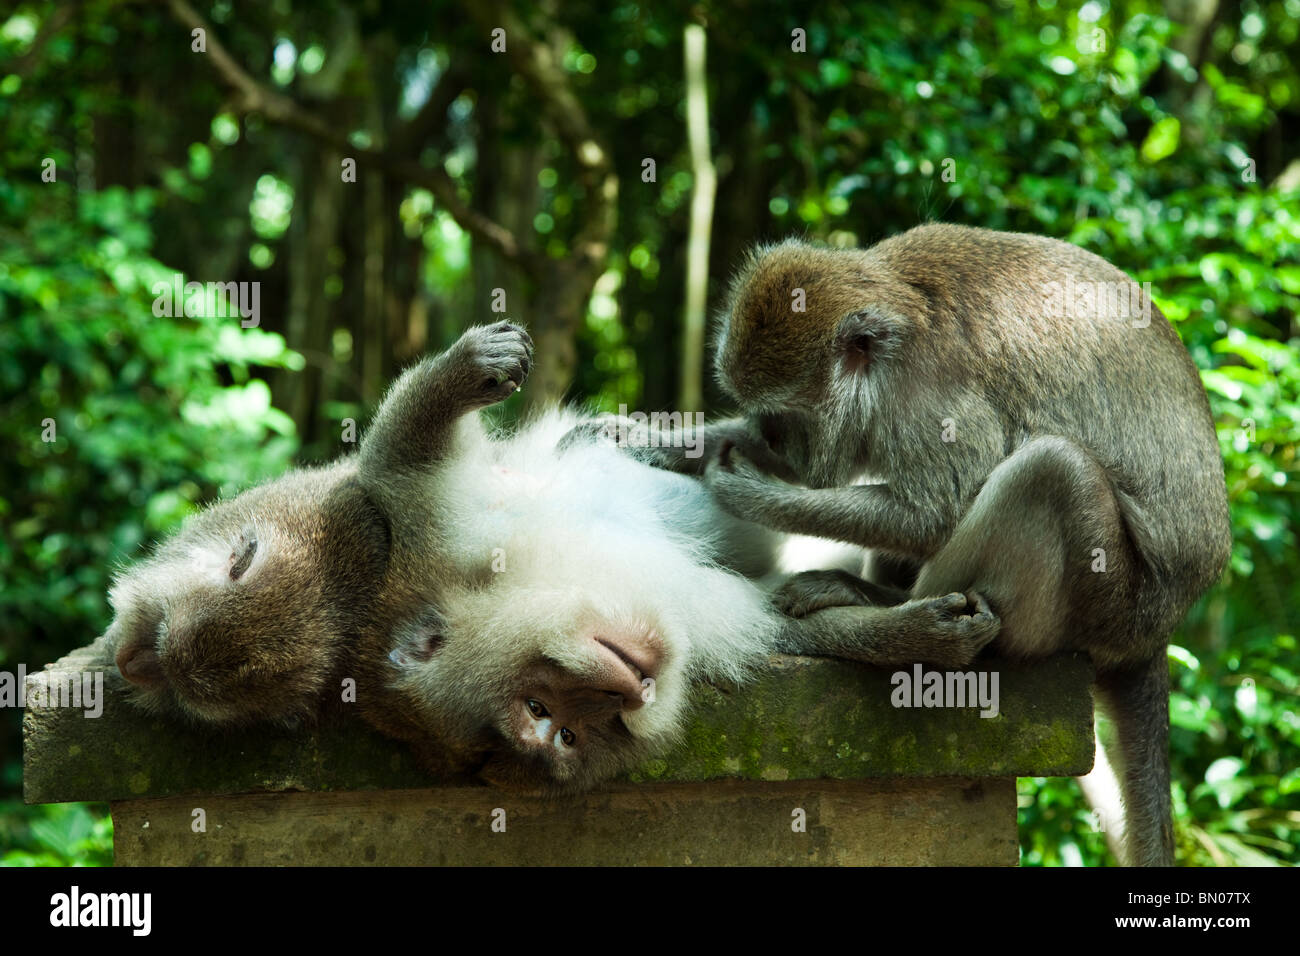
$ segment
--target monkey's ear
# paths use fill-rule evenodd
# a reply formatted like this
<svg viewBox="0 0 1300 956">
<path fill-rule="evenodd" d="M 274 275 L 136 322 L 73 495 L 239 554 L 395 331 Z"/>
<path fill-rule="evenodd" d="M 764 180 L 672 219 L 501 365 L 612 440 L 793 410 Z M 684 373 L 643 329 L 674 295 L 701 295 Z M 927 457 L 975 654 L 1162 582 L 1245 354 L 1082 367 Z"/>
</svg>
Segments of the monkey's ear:
<svg viewBox="0 0 1300 956">
<path fill-rule="evenodd" d="M 138 632 L 123 641 L 115 656 L 115 662 L 121 675 L 130 682 L 146 689 L 156 689 L 167 683 L 153 635 L 146 635 Z"/>
<path fill-rule="evenodd" d="M 401 668 L 416 667 L 430 660 L 443 643 L 447 625 L 445 619 L 437 609 L 429 606 L 414 617 L 399 625 L 394 631 L 393 647 L 389 654 L 389 661 Z"/>
<path fill-rule="evenodd" d="M 850 313 L 841 320 L 837 329 L 835 342 L 837 351 L 841 357 L 845 368 L 850 373 L 867 373 L 888 346 L 889 324 L 873 311 L 863 310 Z"/>
</svg>

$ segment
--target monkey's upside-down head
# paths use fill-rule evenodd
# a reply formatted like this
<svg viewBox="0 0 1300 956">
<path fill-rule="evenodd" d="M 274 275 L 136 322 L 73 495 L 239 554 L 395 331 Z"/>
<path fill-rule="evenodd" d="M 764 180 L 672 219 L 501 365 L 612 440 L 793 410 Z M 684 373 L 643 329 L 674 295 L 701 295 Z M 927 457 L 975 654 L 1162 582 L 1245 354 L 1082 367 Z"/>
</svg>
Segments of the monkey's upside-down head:
<svg viewBox="0 0 1300 956">
<path fill-rule="evenodd" d="M 656 622 L 595 609 L 586 597 L 546 587 L 519 592 L 489 589 L 476 595 L 446 592 L 440 602 L 447 615 L 428 609 L 401 628 L 392 655 L 397 699 L 407 701 L 430 737 L 435 733 L 486 781 L 514 789 L 549 790 L 577 788 L 613 775 L 672 737 L 679 702 L 673 690 L 683 679 L 680 656 L 663 638 Z M 666 695 L 658 697 L 661 681 Z"/>
<path fill-rule="evenodd" d="M 388 523 L 357 485 L 350 465 L 341 463 L 324 469 L 298 471 L 198 513 L 149 558 L 119 575 L 109 595 L 115 614 L 110 630 L 116 647 L 116 663 L 123 676 L 137 687 L 135 701 L 149 711 L 175 713 L 207 723 L 236 724 L 267 720 L 292 722 L 314 719 L 320 708 L 320 696 L 337 663 L 336 647 L 357 627 L 357 617 L 382 578 L 389 550 Z"/>
</svg>

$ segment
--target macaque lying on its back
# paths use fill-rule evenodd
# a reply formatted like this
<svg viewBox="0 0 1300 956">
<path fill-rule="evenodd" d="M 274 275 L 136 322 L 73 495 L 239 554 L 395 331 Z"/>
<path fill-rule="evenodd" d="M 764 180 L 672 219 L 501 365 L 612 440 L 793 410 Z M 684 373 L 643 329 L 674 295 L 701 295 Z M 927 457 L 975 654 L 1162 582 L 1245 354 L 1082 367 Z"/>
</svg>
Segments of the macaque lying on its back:
<svg viewBox="0 0 1300 956">
<path fill-rule="evenodd" d="M 474 411 L 506 397 L 526 378 L 532 345 L 523 329 L 503 323 L 469 330 L 452 348 L 404 373 L 387 395 L 357 455 L 321 469 L 299 470 L 199 514 L 153 556 L 125 573 L 112 590 L 118 667 L 137 686 L 139 705 L 213 723 L 314 720 L 337 707 L 343 678 L 357 679 L 359 713 L 378 730 L 410 742 L 426 763 L 441 770 L 471 770 L 496 783 L 532 789 L 582 787 L 614 775 L 667 746 L 683 726 L 689 682 L 703 678 L 735 680 L 777 648 L 796 652 L 817 647 L 817 619 L 787 620 L 772 608 L 766 591 L 741 575 L 772 571 L 777 535 L 724 514 L 697 480 L 636 462 L 568 412 L 553 411 L 510 437 L 489 438 Z M 993 636 L 998 623 L 977 600 L 953 595 L 892 608 L 887 625 L 903 638 L 899 663 L 970 654 Z"/>
</svg>

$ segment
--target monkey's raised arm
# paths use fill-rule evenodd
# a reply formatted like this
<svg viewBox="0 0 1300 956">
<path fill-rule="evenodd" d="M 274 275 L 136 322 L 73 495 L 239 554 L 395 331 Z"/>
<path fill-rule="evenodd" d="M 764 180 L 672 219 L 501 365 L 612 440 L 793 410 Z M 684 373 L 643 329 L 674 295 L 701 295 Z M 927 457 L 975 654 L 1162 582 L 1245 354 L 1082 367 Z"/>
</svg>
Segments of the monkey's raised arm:
<svg viewBox="0 0 1300 956">
<path fill-rule="evenodd" d="M 386 395 L 362 443 L 360 464 L 363 475 L 424 467 L 447 456 L 455 423 L 467 413 L 503 400 L 521 386 L 531 368 L 533 343 L 524 328 L 504 321 L 494 325 L 469 328 L 446 352 L 426 359 L 402 374 Z"/>
</svg>

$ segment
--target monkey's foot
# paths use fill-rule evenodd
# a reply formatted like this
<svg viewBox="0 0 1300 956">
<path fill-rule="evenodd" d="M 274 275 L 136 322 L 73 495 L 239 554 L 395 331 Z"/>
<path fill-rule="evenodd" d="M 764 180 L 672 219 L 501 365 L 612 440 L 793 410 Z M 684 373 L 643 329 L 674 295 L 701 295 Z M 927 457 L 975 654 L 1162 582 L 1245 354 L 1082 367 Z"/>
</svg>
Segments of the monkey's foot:
<svg viewBox="0 0 1300 956">
<path fill-rule="evenodd" d="M 473 404 L 480 407 L 497 403 L 508 397 L 521 387 L 532 366 L 533 342 L 523 327 L 504 321 L 492 325 L 468 329 L 453 348 L 457 363 L 458 381 L 463 380 L 465 391 Z"/>
<path fill-rule="evenodd" d="M 796 574 L 786 580 L 773 594 L 773 603 L 782 613 L 790 617 L 801 618 L 828 607 L 847 606 L 888 606 L 898 604 L 907 597 L 904 593 L 873 585 L 843 570 L 813 570 Z"/>
<path fill-rule="evenodd" d="M 1001 623 L 982 595 L 972 592 L 965 594 L 955 592 L 944 596 L 910 601 L 898 609 L 905 614 L 904 629 L 918 640 L 921 661 L 946 668 L 956 669 L 966 667 L 980 651 L 998 635 Z"/>
</svg>

